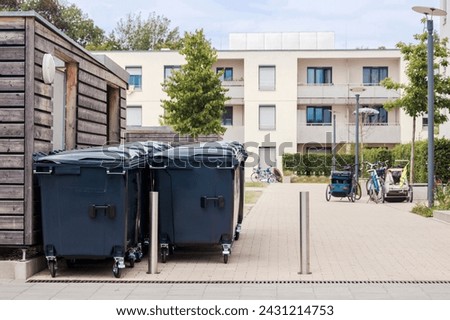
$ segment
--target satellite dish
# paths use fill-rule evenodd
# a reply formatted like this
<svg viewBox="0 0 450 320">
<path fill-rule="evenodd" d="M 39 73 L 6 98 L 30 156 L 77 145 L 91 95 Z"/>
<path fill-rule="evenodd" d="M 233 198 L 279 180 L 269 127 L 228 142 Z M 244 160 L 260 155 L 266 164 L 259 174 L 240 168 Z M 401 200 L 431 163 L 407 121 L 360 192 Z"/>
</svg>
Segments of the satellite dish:
<svg viewBox="0 0 450 320">
<path fill-rule="evenodd" d="M 47 53 L 48 54 L 44 54 L 43 58 L 42 67 L 42 72 L 44 83 L 48 84 L 52 84 L 54 80 L 56 68 L 55 67 L 55 62 L 53 57 L 51 54 Z"/>
</svg>

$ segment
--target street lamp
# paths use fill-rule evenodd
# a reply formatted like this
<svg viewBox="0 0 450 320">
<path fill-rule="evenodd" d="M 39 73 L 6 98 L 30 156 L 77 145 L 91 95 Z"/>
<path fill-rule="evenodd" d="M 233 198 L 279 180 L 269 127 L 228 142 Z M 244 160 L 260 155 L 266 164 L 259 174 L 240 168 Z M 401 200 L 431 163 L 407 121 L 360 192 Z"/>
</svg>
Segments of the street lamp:
<svg viewBox="0 0 450 320">
<path fill-rule="evenodd" d="M 364 87 L 353 87 L 349 89 L 355 94 L 356 99 L 355 122 L 355 178 L 357 182 L 359 178 L 359 124 L 359 102 L 360 94 L 366 90 Z"/>
<path fill-rule="evenodd" d="M 434 196 L 433 192 L 434 184 L 434 63 L 433 24 L 432 16 L 445 16 L 447 15 L 446 11 L 439 9 L 430 7 L 414 6 L 412 10 L 425 15 L 427 20 L 428 41 L 427 54 L 427 67 L 428 89 L 428 162 L 428 194 L 427 192 L 428 206 L 431 208 L 434 204 Z"/>
</svg>

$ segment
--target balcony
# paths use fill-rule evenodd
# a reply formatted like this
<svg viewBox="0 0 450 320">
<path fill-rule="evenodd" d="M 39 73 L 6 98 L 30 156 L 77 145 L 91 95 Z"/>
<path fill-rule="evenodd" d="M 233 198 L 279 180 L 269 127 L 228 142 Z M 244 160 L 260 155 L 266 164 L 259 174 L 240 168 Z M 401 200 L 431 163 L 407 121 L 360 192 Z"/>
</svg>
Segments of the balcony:
<svg viewBox="0 0 450 320">
<path fill-rule="evenodd" d="M 224 81 L 222 82 L 222 86 L 227 89 L 228 89 L 227 95 L 230 99 L 228 103 L 233 104 L 244 104 L 244 81 L 242 80 L 236 80 L 234 81 Z"/>
<path fill-rule="evenodd" d="M 225 126 L 227 129 L 223 136 L 223 139 L 229 141 L 245 141 L 244 137 L 245 133 L 245 129 L 244 126 Z"/>
<path fill-rule="evenodd" d="M 359 84 L 341 84 L 319 85 L 311 85 L 300 83 L 297 88 L 298 104 L 328 104 L 332 105 L 337 104 L 355 104 L 355 96 L 350 90 L 351 87 L 362 86 Z M 395 90 L 390 90 L 378 85 L 372 86 L 363 86 L 366 90 L 360 94 L 360 104 L 381 104 L 389 100 L 393 100 L 400 97 L 400 92 Z"/>
<path fill-rule="evenodd" d="M 367 144 L 395 144 L 401 142 L 400 124 L 386 124 L 384 125 L 364 125 L 360 127 L 360 142 Z M 333 126 L 329 125 L 311 125 L 304 123 L 298 125 L 298 143 L 301 144 L 311 143 L 330 144 L 332 143 Z M 347 123 L 343 124 L 336 123 L 336 143 L 355 143 L 355 123 Z"/>
</svg>

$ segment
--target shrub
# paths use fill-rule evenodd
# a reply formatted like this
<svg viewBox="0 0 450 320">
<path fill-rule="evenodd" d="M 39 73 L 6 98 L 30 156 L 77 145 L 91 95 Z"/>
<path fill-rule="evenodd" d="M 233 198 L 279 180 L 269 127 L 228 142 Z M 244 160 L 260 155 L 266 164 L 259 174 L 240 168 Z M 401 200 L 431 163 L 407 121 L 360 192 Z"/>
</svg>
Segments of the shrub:
<svg viewBox="0 0 450 320">
<path fill-rule="evenodd" d="M 431 217 L 433 216 L 433 212 L 431 208 L 430 208 L 425 205 L 426 204 L 420 203 L 414 207 L 412 208 L 412 212 L 425 217 Z"/>
</svg>

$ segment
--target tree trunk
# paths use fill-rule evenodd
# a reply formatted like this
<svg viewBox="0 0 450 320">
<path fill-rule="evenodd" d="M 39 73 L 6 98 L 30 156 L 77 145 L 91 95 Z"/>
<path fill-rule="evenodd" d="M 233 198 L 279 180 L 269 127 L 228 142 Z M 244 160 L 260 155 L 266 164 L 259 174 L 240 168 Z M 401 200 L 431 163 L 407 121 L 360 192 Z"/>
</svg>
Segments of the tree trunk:
<svg viewBox="0 0 450 320">
<path fill-rule="evenodd" d="M 416 117 L 413 117 L 413 121 L 412 138 L 411 146 L 410 163 L 410 176 L 409 178 L 410 182 L 408 183 L 412 184 L 414 181 L 414 162 L 415 146 L 415 142 L 416 124 Z"/>
</svg>

